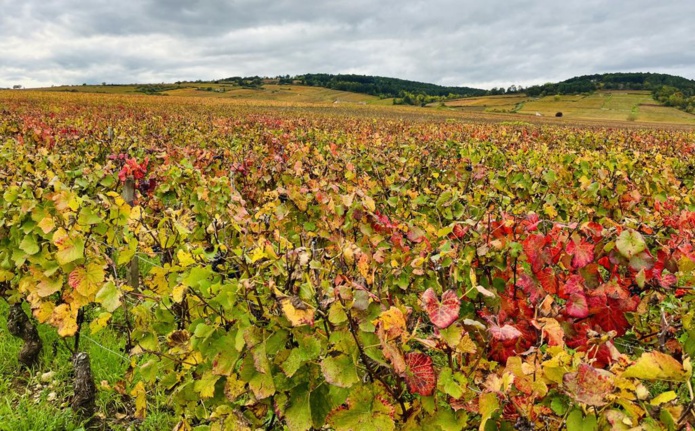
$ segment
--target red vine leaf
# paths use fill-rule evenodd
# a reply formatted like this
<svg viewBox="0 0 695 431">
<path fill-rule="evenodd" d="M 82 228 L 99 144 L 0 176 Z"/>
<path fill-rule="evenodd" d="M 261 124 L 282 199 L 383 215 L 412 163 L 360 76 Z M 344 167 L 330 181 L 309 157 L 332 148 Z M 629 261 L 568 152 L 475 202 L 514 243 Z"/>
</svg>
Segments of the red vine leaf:
<svg viewBox="0 0 695 431">
<path fill-rule="evenodd" d="M 566 314 L 571 317 L 582 319 L 588 317 L 589 313 L 589 310 L 586 297 L 583 293 L 572 293 L 569 297 L 568 301 L 566 305 Z"/>
<path fill-rule="evenodd" d="M 539 272 L 546 263 L 549 263 L 550 259 L 546 246 L 548 242 L 545 236 L 541 235 L 530 235 L 522 243 L 524 252 L 531 266 L 534 273 Z"/>
<path fill-rule="evenodd" d="M 566 249 L 569 254 L 573 256 L 571 263 L 573 269 L 579 269 L 584 267 L 590 263 L 594 261 L 594 245 L 586 241 L 582 241 L 578 244 L 574 241 L 570 241 Z"/>
<path fill-rule="evenodd" d="M 458 317 L 460 309 L 460 301 L 456 294 L 453 290 L 449 290 L 443 293 L 441 303 L 436 294 L 431 287 L 423 293 L 422 298 L 425 310 L 433 324 L 439 328 L 445 328 L 452 324 Z"/>
<path fill-rule="evenodd" d="M 550 267 L 548 267 L 543 270 L 537 273 L 536 274 L 539 282 L 545 291 L 550 294 L 556 294 L 558 289 L 558 282 L 554 270 Z"/>
<path fill-rule="evenodd" d="M 408 353 L 405 359 L 408 370 L 405 377 L 410 393 L 423 395 L 424 396 L 429 396 L 433 394 L 436 384 L 436 377 L 431 357 L 422 353 Z"/>
</svg>

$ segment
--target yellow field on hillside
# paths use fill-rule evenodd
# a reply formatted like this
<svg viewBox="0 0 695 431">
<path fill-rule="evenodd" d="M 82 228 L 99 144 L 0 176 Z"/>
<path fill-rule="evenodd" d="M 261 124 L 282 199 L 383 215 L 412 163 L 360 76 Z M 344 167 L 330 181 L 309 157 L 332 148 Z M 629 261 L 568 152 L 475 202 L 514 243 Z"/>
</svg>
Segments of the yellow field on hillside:
<svg viewBox="0 0 695 431">
<path fill-rule="evenodd" d="M 647 91 L 607 91 L 586 95 L 565 95 L 547 96 L 540 98 L 531 98 L 524 95 L 514 95 L 492 96 L 459 99 L 446 102 L 446 106 L 456 109 L 469 110 L 477 110 L 492 113 L 512 113 L 536 118 L 541 117 L 555 117 L 556 113 L 562 112 L 562 119 L 568 119 L 606 121 L 619 121 L 645 123 L 667 123 L 695 125 L 695 116 L 676 109 L 658 104 Z"/>
<path fill-rule="evenodd" d="M 342 103 L 365 104 L 392 104 L 392 99 L 380 99 L 375 96 L 335 90 L 319 87 L 295 85 L 287 85 L 267 84 L 257 88 L 245 87 L 229 84 L 201 83 L 185 83 L 180 85 L 172 84 L 161 84 L 167 90 L 156 93 L 158 95 L 215 98 L 224 98 L 258 100 L 270 100 L 303 103 Z M 139 86 L 152 88 L 160 84 L 151 84 L 146 86 L 134 85 L 108 85 L 62 86 L 41 89 L 48 91 L 117 94 L 145 94 L 138 90 Z"/>
<path fill-rule="evenodd" d="M 484 96 L 482 97 L 473 97 L 453 100 L 445 103 L 446 106 L 468 110 L 488 111 L 489 112 L 513 111 L 519 103 L 523 103 L 529 98 L 523 94 L 521 95 Z"/>
</svg>

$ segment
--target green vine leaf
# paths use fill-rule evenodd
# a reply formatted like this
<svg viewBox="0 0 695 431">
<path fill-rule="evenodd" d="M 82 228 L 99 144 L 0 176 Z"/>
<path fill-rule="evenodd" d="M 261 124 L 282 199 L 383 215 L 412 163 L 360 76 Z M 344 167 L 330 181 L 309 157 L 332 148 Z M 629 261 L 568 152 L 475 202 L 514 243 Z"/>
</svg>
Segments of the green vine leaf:
<svg viewBox="0 0 695 431">
<path fill-rule="evenodd" d="M 393 418 L 396 410 L 381 395 L 373 393 L 371 389 L 367 386 L 357 386 L 351 393 L 347 401 L 347 407 L 339 409 L 331 414 L 328 419 L 329 423 L 334 427 L 336 431 L 353 431 L 357 430 L 366 431 L 391 431 L 395 430 L 395 426 Z"/>
</svg>

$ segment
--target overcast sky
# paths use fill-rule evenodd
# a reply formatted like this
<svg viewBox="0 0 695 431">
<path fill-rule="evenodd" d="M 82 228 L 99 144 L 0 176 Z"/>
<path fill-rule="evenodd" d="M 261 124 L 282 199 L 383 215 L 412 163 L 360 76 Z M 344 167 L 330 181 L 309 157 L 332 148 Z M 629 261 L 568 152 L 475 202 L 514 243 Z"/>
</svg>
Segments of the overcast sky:
<svg viewBox="0 0 695 431">
<path fill-rule="evenodd" d="M 440 84 L 480 87 L 539 84 L 585 74 L 621 71 L 645 71 L 671 73 L 695 80 L 695 0 L 382 0 L 39 0 L 0 0 L 0 88 L 18 84 L 29 87 L 64 84 L 167 82 L 255 75 L 266 76 L 324 72 L 380 75 Z"/>
</svg>

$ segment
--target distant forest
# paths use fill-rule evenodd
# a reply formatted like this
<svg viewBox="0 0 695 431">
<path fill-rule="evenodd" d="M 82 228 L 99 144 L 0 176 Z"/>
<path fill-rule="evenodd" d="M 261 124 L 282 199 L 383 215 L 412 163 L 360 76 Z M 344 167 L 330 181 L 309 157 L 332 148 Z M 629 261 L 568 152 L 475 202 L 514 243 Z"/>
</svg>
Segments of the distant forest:
<svg viewBox="0 0 695 431">
<path fill-rule="evenodd" d="M 385 98 L 394 97 L 400 97 L 403 92 L 408 92 L 433 96 L 447 96 L 452 95 L 465 96 L 484 95 L 486 90 L 467 87 L 451 87 L 387 77 L 346 74 L 307 74 L 297 76 L 293 79 L 301 81 L 304 85 L 324 87 L 339 90 L 368 94 Z"/>
</svg>

